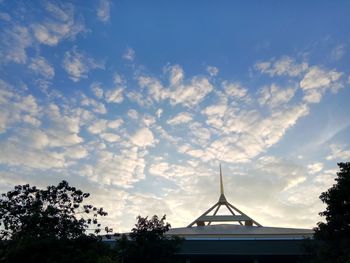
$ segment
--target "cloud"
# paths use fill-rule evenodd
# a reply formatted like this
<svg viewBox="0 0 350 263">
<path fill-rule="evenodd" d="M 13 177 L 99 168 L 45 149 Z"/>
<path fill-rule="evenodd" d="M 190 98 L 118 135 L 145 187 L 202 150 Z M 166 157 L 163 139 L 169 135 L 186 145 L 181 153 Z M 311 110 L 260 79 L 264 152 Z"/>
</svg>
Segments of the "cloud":
<svg viewBox="0 0 350 263">
<path fill-rule="evenodd" d="M 327 87 L 335 83 L 342 75 L 342 73 L 338 72 L 335 70 L 328 71 L 328 72 L 316 66 L 312 66 L 308 71 L 300 83 L 300 87 L 304 90 L 315 89 L 320 88 Z"/>
<path fill-rule="evenodd" d="M 60 147 L 73 146 L 81 143 L 85 140 L 79 135 L 81 123 L 83 122 L 83 116 L 79 116 L 79 111 L 77 112 L 73 110 L 62 113 L 60 108 L 56 104 L 50 103 L 45 110 L 45 113 L 47 117 L 47 123 L 48 127 L 45 132 L 50 136 L 50 147 Z"/>
<path fill-rule="evenodd" d="M 170 85 L 174 86 L 178 85 L 183 82 L 184 76 L 184 72 L 182 68 L 178 65 L 176 65 L 172 66 L 166 67 L 165 71 L 168 72 L 169 72 L 169 79 Z"/>
<path fill-rule="evenodd" d="M 170 125 L 176 125 L 190 122 L 192 119 L 192 115 L 186 112 L 181 112 L 174 117 L 168 120 L 167 123 Z"/>
<path fill-rule="evenodd" d="M 348 147 L 345 145 L 335 144 L 331 144 L 330 146 L 331 154 L 326 157 L 327 161 L 328 160 L 346 161 L 350 159 L 350 150 L 345 149 Z"/>
<path fill-rule="evenodd" d="M 38 104 L 36 99 L 31 95 L 24 95 L 17 93 L 15 89 L 11 85 L 4 81 L 0 79 L 0 109 L 1 107 L 0 116 L 0 133 L 3 133 L 13 126 L 16 126 L 16 123 L 20 123 L 23 122 L 37 127 L 40 123 L 38 119 L 40 112 L 40 108 Z"/>
<path fill-rule="evenodd" d="M 173 105 L 179 104 L 182 104 L 187 107 L 192 107 L 199 104 L 206 96 L 208 94 L 213 90 L 213 87 L 207 78 L 201 77 L 194 77 L 189 84 L 185 85 L 181 85 L 179 86 L 174 90 L 169 92 L 170 102 Z"/>
<path fill-rule="evenodd" d="M 207 131 L 203 130 L 203 133 L 199 132 L 196 138 L 196 132 L 191 133 L 191 138 L 194 138 L 191 144 L 180 145 L 178 148 L 179 152 L 198 158 L 205 162 L 212 160 L 220 160 L 228 162 L 248 162 L 253 158 L 262 153 L 275 144 L 282 138 L 286 131 L 294 125 L 298 119 L 308 114 L 309 110 L 306 104 L 301 104 L 271 111 L 271 115 L 264 117 L 256 110 L 241 109 L 232 107 L 227 109 L 222 117 L 215 115 L 208 115 L 208 119 L 207 124 L 217 128 L 213 137 L 220 139 L 208 140 L 211 136 L 209 130 L 205 128 Z M 192 145 L 194 142 L 198 145 L 195 147 Z"/>
<path fill-rule="evenodd" d="M 3 150 L 1 151 L 0 156 L 0 163 L 12 166 L 29 167 L 29 168 L 40 169 L 63 168 L 65 164 L 64 156 L 58 152 L 49 152 L 26 147 L 9 141 L 7 142 L 1 142 L 0 145 Z"/>
<path fill-rule="evenodd" d="M 340 44 L 336 46 L 331 52 L 331 58 L 335 60 L 339 60 L 343 58 L 346 52 L 346 46 L 344 44 Z"/>
<path fill-rule="evenodd" d="M 145 127 L 140 129 L 133 134 L 130 139 L 136 146 L 143 147 L 149 146 L 154 144 L 154 136 L 151 130 Z"/>
<path fill-rule="evenodd" d="M 86 75 L 88 74 L 90 70 L 97 69 L 97 68 L 102 69 L 104 68 L 104 65 L 100 63 L 95 62 L 95 60 L 82 53 L 77 50 L 77 47 L 73 47 L 73 49 L 69 51 L 65 52 L 65 53 L 62 65 L 65 70 L 69 75 L 70 79 L 76 82 L 80 81 L 80 79 L 89 77 Z"/>
<path fill-rule="evenodd" d="M 155 101 L 157 102 L 165 100 L 169 100 L 171 105 L 175 105 L 179 104 L 191 108 L 196 106 L 205 99 L 205 98 L 213 89 L 213 85 L 209 82 L 208 78 L 201 76 L 195 76 L 188 80 L 184 80 L 184 74 L 183 69 L 178 65 L 173 66 L 167 66 L 165 69 L 165 73 L 168 74 L 169 82 L 169 87 L 167 87 L 160 82 L 157 78 L 144 75 L 138 76 L 138 82 L 140 87 L 148 93 L 146 100 Z"/>
<path fill-rule="evenodd" d="M 5 27 L 3 31 L 1 31 L 0 36 L 2 40 L 0 43 L 0 63 L 4 63 L 13 62 L 23 64 L 27 62 L 27 58 L 26 49 L 31 46 L 32 42 L 30 31 L 25 26 L 16 25 L 12 27 Z"/>
<path fill-rule="evenodd" d="M 107 128 L 108 123 L 107 120 L 101 119 L 99 119 L 95 121 L 87 128 L 90 133 L 93 134 L 98 134 L 106 130 Z"/>
<path fill-rule="evenodd" d="M 119 118 L 120 119 L 116 119 L 108 122 L 107 126 L 112 129 L 118 129 L 124 122 L 123 120 Z"/>
<path fill-rule="evenodd" d="M 158 79 L 147 76 L 142 76 L 138 77 L 138 83 L 141 88 L 147 88 L 147 90 L 152 100 L 154 100 L 157 102 L 158 102 L 167 98 L 168 98 L 168 95 L 160 81 Z"/>
<path fill-rule="evenodd" d="M 124 100 L 123 93 L 123 88 L 119 87 L 117 87 L 117 88 L 109 90 L 108 89 L 105 93 L 105 96 L 106 102 L 111 103 L 120 103 Z"/>
<path fill-rule="evenodd" d="M 103 98 L 104 91 L 102 87 L 101 88 L 101 83 L 97 82 L 93 82 L 90 86 L 91 89 L 95 96 L 100 99 Z"/>
<path fill-rule="evenodd" d="M 100 137 L 104 140 L 108 142 L 116 142 L 121 140 L 119 139 L 121 139 L 119 135 L 112 133 L 103 133 L 99 135 L 101 136 Z"/>
<path fill-rule="evenodd" d="M 310 174 L 314 174 L 319 172 L 322 171 L 322 170 L 324 166 L 324 164 L 320 162 L 316 162 L 316 163 L 309 164 L 307 167 L 308 169 Z"/>
<path fill-rule="evenodd" d="M 57 44 L 64 39 L 74 38 L 78 34 L 85 31 L 85 27 L 82 21 L 76 21 L 74 13 L 75 11 L 73 5 L 69 3 L 65 3 L 55 4 L 51 2 L 45 2 L 44 6 L 46 13 L 44 17 L 43 22 L 39 23 L 35 23 L 31 25 L 34 35 L 38 42 L 46 45 L 53 46 Z"/>
<path fill-rule="evenodd" d="M 219 69 L 217 67 L 211 66 L 207 66 L 207 69 L 206 69 L 210 76 L 212 76 L 212 77 L 217 75 L 219 73 Z"/>
<path fill-rule="evenodd" d="M 300 63 L 296 63 L 295 60 L 287 56 L 284 56 L 279 59 L 273 59 L 269 61 L 259 62 L 255 64 L 255 69 L 261 72 L 262 73 L 267 74 L 273 77 L 274 76 L 280 76 L 285 75 L 293 77 L 299 76 L 308 69 L 308 64 L 305 62 Z"/>
<path fill-rule="evenodd" d="M 92 163 L 84 165 L 80 173 L 79 174 L 83 176 L 88 178 L 88 179 L 101 185 L 116 185 L 125 188 L 131 187 L 134 183 L 139 181 L 145 178 L 144 174 L 145 162 L 142 151 L 139 151 L 137 147 L 130 147 L 132 148 L 121 149 L 118 153 L 114 153 L 109 151 L 104 150 L 96 151 L 94 159 L 90 162 Z"/>
<path fill-rule="evenodd" d="M 259 91 L 260 97 L 258 100 L 261 105 L 267 105 L 272 108 L 277 107 L 281 105 L 289 102 L 294 96 L 296 88 L 281 88 L 279 87 L 275 84 L 271 84 L 271 86 L 266 86 L 264 87 Z"/>
<path fill-rule="evenodd" d="M 110 19 L 110 11 L 112 3 L 110 0 L 100 0 L 99 3 L 99 5 L 97 11 L 97 16 L 99 20 L 105 23 L 109 21 Z"/>
<path fill-rule="evenodd" d="M 160 118 L 163 112 L 163 109 L 159 108 L 156 112 L 157 119 L 158 118 Z"/>
<path fill-rule="evenodd" d="M 90 107 L 91 108 L 93 112 L 101 114 L 106 114 L 107 112 L 107 110 L 104 104 L 95 100 L 91 98 L 89 98 L 85 95 L 82 95 L 81 105 L 84 106 Z"/>
<path fill-rule="evenodd" d="M 134 120 L 138 119 L 138 112 L 136 110 L 132 109 L 131 109 L 129 110 L 128 110 L 127 114 L 129 118 Z"/>
<path fill-rule="evenodd" d="M 129 49 L 128 47 L 123 55 L 123 57 L 125 60 L 132 61 L 135 59 L 135 51 L 131 48 L 129 46 Z"/>
<path fill-rule="evenodd" d="M 224 88 L 226 94 L 229 96 L 237 98 L 244 98 L 247 94 L 247 89 L 243 87 L 238 83 L 230 83 L 226 81 L 225 80 L 222 84 Z"/>
<path fill-rule="evenodd" d="M 316 66 L 314 66 L 309 68 L 303 79 L 300 82 L 300 88 L 304 91 L 305 95 L 304 96 L 304 100 L 309 103 L 319 103 L 324 93 L 329 89 L 335 92 L 339 89 L 342 88 L 342 84 L 339 82 L 340 78 L 343 74 L 343 73 L 335 71 L 337 70 L 326 71 Z"/>
<path fill-rule="evenodd" d="M 31 62 L 28 67 L 32 70 L 35 74 L 40 75 L 46 79 L 51 79 L 55 76 L 55 72 L 53 67 L 49 63 L 46 59 L 40 56 L 33 58 L 31 58 Z"/>
<path fill-rule="evenodd" d="M 115 73 L 113 77 L 113 82 L 118 85 L 121 84 L 125 84 L 125 81 L 121 75 L 117 73 Z"/>
</svg>

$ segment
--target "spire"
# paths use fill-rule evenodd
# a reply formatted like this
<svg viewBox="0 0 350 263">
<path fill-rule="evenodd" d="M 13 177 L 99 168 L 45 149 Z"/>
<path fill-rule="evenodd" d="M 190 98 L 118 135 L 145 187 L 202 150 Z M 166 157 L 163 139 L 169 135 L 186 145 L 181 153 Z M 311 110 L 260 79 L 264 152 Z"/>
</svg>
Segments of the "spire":
<svg viewBox="0 0 350 263">
<path fill-rule="evenodd" d="M 224 192 L 223 179 L 222 175 L 221 162 L 219 168 L 220 166 L 220 194 L 219 203 L 223 203 L 222 204 L 227 202 L 226 198 L 225 197 Z"/>
<path fill-rule="evenodd" d="M 223 195 L 224 195 L 224 191 L 223 182 L 222 174 L 221 163 L 220 164 L 220 194 Z"/>
<path fill-rule="evenodd" d="M 220 197 L 217 203 L 216 203 L 203 214 L 190 224 L 188 227 L 192 227 L 195 223 L 198 226 L 202 226 L 209 225 L 213 222 L 238 222 L 242 226 L 254 226 L 261 227 L 261 225 L 251 218 L 235 207 L 226 200 L 224 193 L 223 179 L 221 163 L 219 167 L 220 169 Z M 230 215 L 218 215 L 217 213 L 221 207 L 226 207 Z"/>
</svg>

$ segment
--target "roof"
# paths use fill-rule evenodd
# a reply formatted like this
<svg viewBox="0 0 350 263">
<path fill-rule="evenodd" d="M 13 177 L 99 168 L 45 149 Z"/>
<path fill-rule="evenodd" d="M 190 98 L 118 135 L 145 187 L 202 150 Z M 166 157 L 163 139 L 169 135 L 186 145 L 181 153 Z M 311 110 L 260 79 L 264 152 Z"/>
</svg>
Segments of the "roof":
<svg viewBox="0 0 350 263">
<path fill-rule="evenodd" d="M 313 238 L 314 231 L 310 229 L 283 228 L 277 227 L 247 226 L 228 224 L 220 224 L 218 225 L 210 225 L 191 227 L 174 228 L 170 229 L 167 233 L 169 235 L 174 235 L 188 239 L 220 239 L 231 238 L 256 239 L 294 239 Z"/>
</svg>

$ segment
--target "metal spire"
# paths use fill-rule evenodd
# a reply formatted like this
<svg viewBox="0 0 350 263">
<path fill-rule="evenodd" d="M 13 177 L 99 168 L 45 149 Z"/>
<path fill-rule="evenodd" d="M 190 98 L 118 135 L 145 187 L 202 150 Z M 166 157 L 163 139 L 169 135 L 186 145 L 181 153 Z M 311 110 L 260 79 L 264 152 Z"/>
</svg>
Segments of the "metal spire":
<svg viewBox="0 0 350 263">
<path fill-rule="evenodd" d="M 254 226 L 261 227 L 261 225 L 228 202 L 224 194 L 223 178 L 222 174 L 221 163 L 220 165 L 220 197 L 217 203 L 216 203 L 209 209 L 203 214 L 190 224 L 189 223 L 188 227 L 192 227 L 195 223 L 198 226 L 202 226 L 209 225 L 213 222 L 237 222 L 241 225 L 248 226 Z M 226 207 L 230 213 L 229 215 L 217 215 L 218 210 L 223 206 Z M 214 211 L 212 215 L 210 215 L 211 211 Z"/>
<path fill-rule="evenodd" d="M 220 164 L 220 194 L 223 195 L 224 195 L 224 191 L 223 180 L 222 175 L 221 162 Z"/>
</svg>

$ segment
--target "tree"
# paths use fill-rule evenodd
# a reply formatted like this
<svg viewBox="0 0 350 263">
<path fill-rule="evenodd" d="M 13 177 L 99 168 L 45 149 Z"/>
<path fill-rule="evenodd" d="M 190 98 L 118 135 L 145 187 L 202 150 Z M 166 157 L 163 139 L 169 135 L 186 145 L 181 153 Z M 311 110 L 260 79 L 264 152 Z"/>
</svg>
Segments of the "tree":
<svg viewBox="0 0 350 263">
<path fill-rule="evenodd" d="M 89 194 L 70 186 L 66 181 L 62 181 L 56 186 L 49 186 L 45 189 L 38 189 L 37 187 L 28 185 L 20 185 L 13 187 L 15 189 L 1 195 L 0 200 L 0 262 L 24 262 L 23 259 L 27 262 L 98 262 L 99 255 L 106 254 L 108 249 L 100 240 L 96 234 L 101 232 L 101 225 L 98 221 L 98 217 L 105 216 L 108 214 L 104 210 L 85 203 L 85 199 L 89 197 Z M 106 228 L 107 233 L 113 230 Z M 66 260 L 67 256 L 70 260 Z"/>
<path fill-rule="evenodd" d="M 340 170 L 337 174 L 336 183 L 328 191 L 324 192 L 320 195 L 320 199 L 327 205 L 327 209 L 319 214 L 326 218 L 326 223 L 320 221 L 315 229 L 315 239 L 321 241 L 322 243 L 317 252 L 316 259 L 317 262 L 350 262 L 350 162 L 346 163 L 338 163 Z"/>
<path fill-rule="evenodd" d="M 137 222 L 129 235 L 130 236 L 123 235 L 117 244 L 119 256 L 122 262 L 130 263 L 139 262 L 176 262 L 175 254 L 178 250 L 181 243 L 181 239 L 177 237 L 164 235 L 170 229 L 171 225 L 165 221 L 166 217 L 165 215 L 160 219 L 155 215 L 150 219 L 139 216 L 137 218 Z"/>
</svg>

